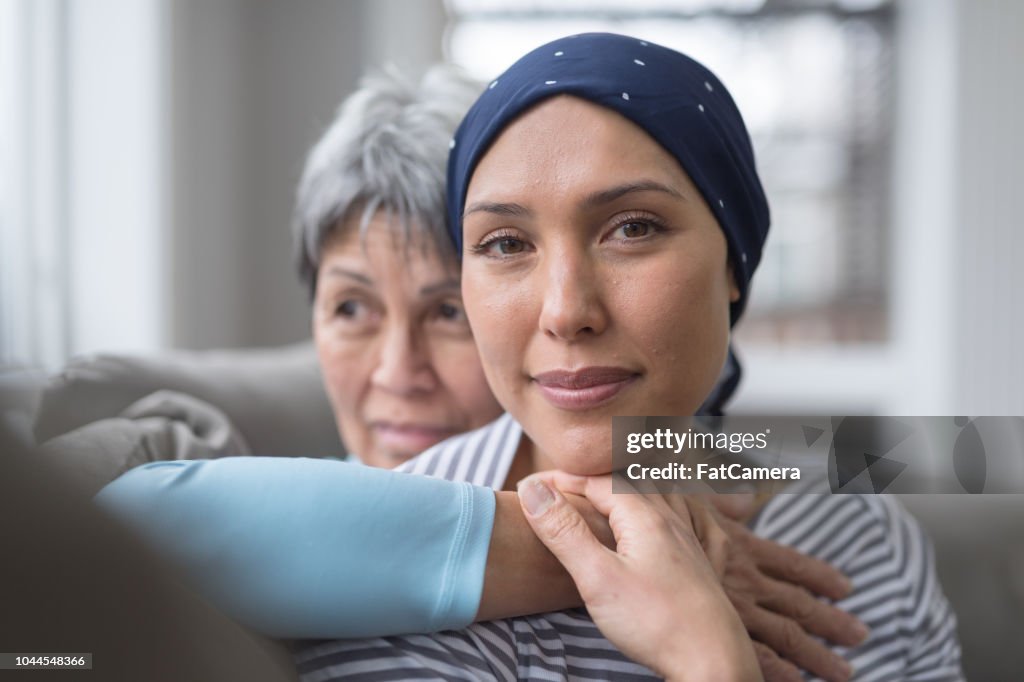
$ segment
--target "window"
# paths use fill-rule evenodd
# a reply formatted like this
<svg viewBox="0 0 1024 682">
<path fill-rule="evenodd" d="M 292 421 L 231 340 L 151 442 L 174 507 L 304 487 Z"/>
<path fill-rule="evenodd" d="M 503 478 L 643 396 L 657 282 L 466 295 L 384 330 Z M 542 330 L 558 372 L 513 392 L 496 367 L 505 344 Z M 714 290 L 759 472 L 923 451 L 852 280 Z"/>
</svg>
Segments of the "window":
<svg viewBox="0 0 1024 682">
<path fill-rule="evenodd" d="M 58 2 L 48 1 L 0 0 L 0 100 L 6 104 L 0 109 L 0 364 L 58 365 L 67 356 L 66 238 L 63 193 L 66 186 L 66 159 L 61 130 L 64 69 L 63 14 Z"/>
<path fill-rule="evenodd" d="M 162 175 L 165 133 L 162 95 L 166 86 L 162 24 L 166 4 L 159 0 L 105 0 L 79 4 L 60 0 L 0 0 L 0 164 L 0 364 L 25 364 L 55 369 L 73 354 L 103 350 L 149 350 L 161 347 L 162 264 L 160 247 L 163 225 L 161 207 L 168 191 Z"/>
</svg>

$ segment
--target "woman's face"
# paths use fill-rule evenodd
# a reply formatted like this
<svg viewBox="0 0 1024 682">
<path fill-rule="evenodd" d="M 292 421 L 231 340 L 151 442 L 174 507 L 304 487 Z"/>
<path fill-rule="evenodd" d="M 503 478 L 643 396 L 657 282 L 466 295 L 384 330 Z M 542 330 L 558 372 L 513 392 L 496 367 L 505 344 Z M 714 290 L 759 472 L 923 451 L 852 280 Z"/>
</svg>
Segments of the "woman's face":
<svg viewBox="0 0 1024 682">
<path fill-rule="evenodd" d="M 487 385 L 463 307 L 456 266 L 440 257 L 435 248 L 406 243 L 388 223 L 387 214 L 379 213 L 372 220 L 364 240 L 359 237 L 358 219 L 340 227 L 322 249 L 313 312 L 313 333 L 326 388 L 346 447 L 371 466 L 391 468 L 448 437 L 481 426 L 496 418 L 502 411 Z"/>
<path fill-rule="evenodd" d="M 534 443 L 534 469 L 556 467 L 576 474 L 596 474 L 611 470 L 611 417 L 615 415 L 692 415 L 711 391 L 725 360 L 729 333 L 729 303 L 739 295 L 727 263 L 727 245 L 719 226 L 697 189 L 676 161 L 639 127 L 612 111 L 574 97 L 560 95 L 538 105 L 509 125 L 481 160 L 468 187 L 464 218 L 463 297 L 489 382 L 502 405 L 522 424 Z"/>
</svg>

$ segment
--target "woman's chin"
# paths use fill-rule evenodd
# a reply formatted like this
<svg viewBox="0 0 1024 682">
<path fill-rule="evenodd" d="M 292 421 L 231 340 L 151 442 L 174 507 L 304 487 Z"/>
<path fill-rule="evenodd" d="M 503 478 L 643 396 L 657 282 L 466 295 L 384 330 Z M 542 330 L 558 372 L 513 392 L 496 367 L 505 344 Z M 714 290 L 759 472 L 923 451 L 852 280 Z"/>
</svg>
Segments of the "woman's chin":
<svg viewBox="0 0 1024 682">
<path fill-rule="evenodd" d="M 598 420 L 598 423 L 568 423 L 560 421 L 546 423 L 536 439 L 528 433 L 535 449 L 533 459 L 534 465 L 538 470 L 549 469 L 558 469 L 574 475 L 588 476 L 605 474 L 612 471 L 612 445 L 610 420 Z"/>
<path fill-rule="evenodd" d="M 603 475 L 611 472 L 613 468 L 610 447 L 607 443 L 589 445 L 563 443 L 558 446 L 558 454 L 553 453 L 549 460 L 552 467 L 574 475 L 586 476 Z"/>
<path fill-rule="evenodd" d="M 607 459 L 602 459 L 601 461 L 585 460 L 571 462 L 558 468 L 568 473 L 580 476 L 594 476 L 607 474 L 611 472 L 611 462 Z"/>
</svg>

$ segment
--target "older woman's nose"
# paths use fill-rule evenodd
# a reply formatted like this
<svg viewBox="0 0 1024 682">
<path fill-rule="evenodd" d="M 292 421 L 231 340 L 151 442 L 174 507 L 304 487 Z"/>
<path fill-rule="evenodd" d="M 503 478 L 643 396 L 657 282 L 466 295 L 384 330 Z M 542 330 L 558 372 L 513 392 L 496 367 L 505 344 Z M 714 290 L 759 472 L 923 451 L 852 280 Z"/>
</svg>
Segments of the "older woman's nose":
<svg viewBox="0 0 1024 682">
<path fill-rule="evenodd" d="M 601 286 L 592 263 L 585 257 L 554 253 L 547 268 L 546 280 L 541 283 L 543 302 L 539 320 L 540 330 L 547 336 L 567 341 L 578 341 L 584 336 L 601 334 L 607 326 L 607 312 L 601 297 Z"/>
<path fill-rule="evenodd" d="M 397 326 L 386 331 L 382 340 L 376 366 L 371 376 L 371 380 L 375 386 L 389 392 L 404 395 L 421 392 L 428 392 L 437 387 L 437 378 L 432 366 L 429 354 L 425 347 L 425 340 L 418 337 L 414 330 Z"/>
</svg>

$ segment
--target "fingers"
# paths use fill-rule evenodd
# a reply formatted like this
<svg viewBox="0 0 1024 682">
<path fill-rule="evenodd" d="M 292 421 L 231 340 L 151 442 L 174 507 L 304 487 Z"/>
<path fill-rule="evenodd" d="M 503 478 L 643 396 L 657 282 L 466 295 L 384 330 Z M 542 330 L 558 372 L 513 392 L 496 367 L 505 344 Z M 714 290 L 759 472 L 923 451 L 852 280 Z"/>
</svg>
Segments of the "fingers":
<svg viewBox="0 0 1024 682">
<path fill-rule="evenodd" d="M 782 659 L 771 649 L 762 643 L 754 641 L 753 646 L 761 672 L 765 682 L 803 682 L 803 677 L 798 668 L 791 663 Z"/>
<path fill-rule="evenodd" d="M 536 476 L 531 476 L 521 480 L 518 486 L 519 499 L 528 522 L 536 535 L 568 571 L 585 600 L 588 582 L 600 576 L 614 564 L 615 554 L 605 547 L 592 532 L 581 514 L 565 498 L 561 493 Z"/>
<path fill-rule="evenodd" d="M 527 478 L 535 478 L 543 481 L 560 491 L 586 497 L 595 508 L 606 517 L 611 517 L 613 510 L 617 507 L 635 517 L 646 516 L 653 507 L 661 513 L 660 504 L 664 506 L 661 495 L 640 493 L 631 483 L 621 478 L 613 482 L 616 489 L 614 493 L 612 475 L 580 476 L 566 473 L 559 470 L 550 470 L 535 474 Z"/>
<path fill-rule="evenodd" d="M 852 588 L 850 581 L 844 574 L 826 562 L 803 554 L 791 548 L 755 536 L 747 531 L 749 536 L 747 546 L 757 565 L 766 575 L 804 588 L 813 593 L 837 600 L 848 596 Z"/>
<path fill-rule="evenodd" d="M 698 496 L 715 507 L 722 515 L 733 520 L 743 522 L 750 518 L 757 509 L 757 498 L 754 493 L 730 493 L 728 494 L 702 494 Z"/>
<path fill-rule="evenodd" d="M 790 618 L 799 624 L 807 633 L 821 637 L 835 644 L 846 646 L 854 646 L 861 643 L 868 636 L 868 630 L 856 617 L 838 608 L 817 599 L 804 589 L 789 584 L 769 580 L 768 591 L 757 600 L 764 607 Z"/>
<path fill-rule="evenodd" d="M 613 475 L 585 476 L 569 474 L 559 470 L 548 470 L 532 475 L 560 491 L 586 497 L 596 509 L 607 517 L 611 516 L 612 509 L 616 506 L 625 506 L 634 512 L 646 503 L 667 518 L 680 521 L 686 529 L 693 530 L 691 517 L 686 504 L 686 496 L 674 494 L 670 495 L 642 490 L 620 476 L 613 482 Z"/>
<path fill-rule="evenodd" d="M 619 478 L 613 479 L 612 475 L 583 477 L 552 470 L 532 475 L 524 480 L 537 479 L 564 493 L 582 495 L 601 514 L 607 518 L 614 542 L 605 541 L 605 545 L 614 546 L 617 557 L 635 557 L 659 551 L 659 543 L 691 542 L 700 547 L 687 508 L 672 510 L 661 494 L 641 494 L 626 480 Z M 724 544 L 728 541 L 720 530 L 719 536 L 712 545 L 722 548 L 712 558 L 712 567 L 721 575 L 719 564 L 724 564 Z M 717 565 L 714 560 L 720 553 L 722 557 Z"/>
<path fill-rule="evenodd" d="M 853 671 L 846 661 L 809 635 L 794 621 L 751 604 L 737 604 L 737 609 L 751 636 L 771 648 L 778 655 L 800 668 L 831 682 L 847 682 Z"/>
<path fill-rule="evenodd" d="M 569 493 L 563 493 L 567 501 L 581 514 L 593 533 L 602 544 L 612 550 L 616 549 L 616 541 L 608 519 L 595 508 L 591 502 L 581 495 Z"/>
<path fill-rule="evenodd" d="M 550 486 L 564 493 L 569 493 L 581 496 L 585 496 L 585 494 L 588 482 L 592 477 L 583 476 L 571 474 L 555 469 L 534 473 L 529 478 L 535 478 L 543 481 Z M 608 478 L 608 476 L 601 476 L 595 478 Z"/>
<path fill-rule="evenodd" d="M 716 574 L 721 578 L 725 575 L 728 558 L 730 538 L 715 519 L 711 509 L 701 499 L 682 496 L 683 504 L 676 503 L 672 505 L 673 509 L 682 508 L 678 510 L 681 514 L 688 511 L 689 516 L 692 520 L 692 527 L 704 551 Z"/>
</svg>

